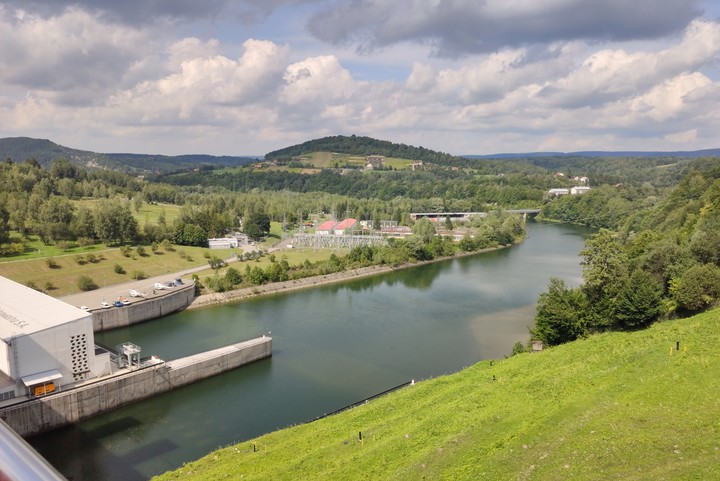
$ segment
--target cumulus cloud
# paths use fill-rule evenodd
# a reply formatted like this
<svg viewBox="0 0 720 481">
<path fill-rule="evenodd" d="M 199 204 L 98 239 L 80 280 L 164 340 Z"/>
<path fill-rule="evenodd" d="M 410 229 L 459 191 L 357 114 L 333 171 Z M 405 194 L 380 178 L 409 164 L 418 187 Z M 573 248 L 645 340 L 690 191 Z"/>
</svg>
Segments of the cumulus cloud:
<svg viewBox="0 0 720 481">
<path fill-rule="evenodd" d="M 211 124 L 228 122 L 236 118 L 233 108 L 250 106 L 262 102 L 276 91 L 287 62 L 288 46 L 280 46 L 268 41 L 248 40 L 243 44 L 244 52 L 237 60 L 214 53 L 217 45 L 214 41 L 203 43 L 196 39 L 185 39 L 169 47 L 171 65 L 176 63 L 176 71 L 158 80 L 145 81 L 133 88 L 121 91 L 112 97 L 109 102 L 117 111 L 122 111 L 126 122 L 136 121 L 141 124 Z M 207 55 L 198 55 L 204 51 Z"/>
<path fill-rule="evenodd" d="M 631 2 L 624 0 L 557 0 L 538 2 L 523 0 L 409 0 L 402 2 L 378 2 L 371 0 L 349 0 L 340 4 L 332 4 L 312 17 L 308 23 L 308 29 L 319 39 L 334 44 L 349 42 L 357 44 L 360 50 L 368 50 L 408 41 L 431 43 L 439 56 L 456 56 L 468 53 L 491 52 L 507 47 L 512 48 L 534 44 L 568 40 L 615 41 L 657 38 L 683 29 L 698 13 L 698 0 L 638 0 Z"/>
<path fill-rule="evenodd" d="M 134 64 L 147 55 L 155 42 L 151 33 L 139 29 L 109 25 L 100 21 L 94 16 L 81 10 L 69 9 L 58 16 L 45 19 L 35 15 L 0 10 L 0 36 L 3 40 L 0 50 L 0 82 L 6 85 L 17 86 L 46 92 L 55 97 L 58 102 L 78 105 L 92 102 L 100 95 L 122 83 L 123 76 Z"/>
<path fill-rule="evenodd" d="M 231 43 L 225 38 L 173 37 L 179 30 L 164 19 L 152 26 L 145 23 L 114 22 L 108 12 L 115 3 L 86 0 L 84 9 L 63 3 L 53 16 L 39 11 L 55 2 L 30 1 L 31 8 L 21 11 L 0 7 L 0 113 L 2 134 L 42 136 L 86 149 L 159 152 L 260 153 L 318 136 L 356 133 L 458 153 L 477 153 L 497 151 L 652 148 L 715 145 L 720 122 L 720 83 L 712 72 L 720 54 L 720 24 L 706 20 L 686 21 L 695 3 L 665 0 L 663 10 L 652 0 L 624 3 L 626 17 L 636 18 L 641 7 L 675 12 L 675 23 L 654 18 L 638 25 L 637 36 L 606 20 L 621 11 L 614 1 L 606 2 L 605 26 L 571 35 L 544 26 L 552 12 L 564 12 L 564 22 L 585 0 L 508 1 L 408 0 L 399 6 L 392 2 L 342 1 L 341 8 L 353 15 L 353 27 L 345 34 L 325 2 L 312 23 L 325 18 L 322 28 L 327 41 L 352 41 L 369 48 L 395 44 L 377 55 L 356 56 L 348 50 L 304 44 L 297 51 L 292 44 L 254 39 Z M 443 48 L 477 54 L 454 58 L 427 57 L 427 49 L 406 42 L 431 42 L 439 53 Z M 380 57 L 387 64 L 400 63 L 391 79 L 369 73 Z M 607 42 L 602 39 L 646 38 L 680 29 L 660 42 Z M 266 4 L 269 10 L 303 1 L 277 0 Z M 246 0 L 237 4 L 261 9 L 261 0 Z M 149 2 L 146 7 L 166 11 L 164 2 Z M 524 31 L 522 25 L 533 17 L 537 25 Z M 470 25 L 479 17 L 492 26 Z M 218 0 L 209 4 L 209 9 L 226 7 Z M 641 139 L 653 139 L 654 145 L 640 145 Z M 462 12 L 467 22 L 453 23 Z M 451 23 L 458 31 L 447 36 Z"/>
</svg>

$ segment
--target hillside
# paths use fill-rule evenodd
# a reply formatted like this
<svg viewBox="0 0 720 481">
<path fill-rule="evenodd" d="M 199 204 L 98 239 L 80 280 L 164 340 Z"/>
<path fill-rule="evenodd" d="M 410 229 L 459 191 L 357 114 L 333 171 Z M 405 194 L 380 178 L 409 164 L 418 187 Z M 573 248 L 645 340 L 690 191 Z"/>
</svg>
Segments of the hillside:
<svg viewBox="0 0 720 481">
<path fill-rule="evenodd" d="M 666 322 L 635 333 L 606 333 L 534 354 L 525 354 L 494 362 L 482 362 L 453 375 L 420 382 L 336 416 L 270 434 L 220 450 L 155 479 L 161 480 L 266 479 L 407 479 L 500 480 L 509 479 L 558 480 L 627 479 L 631 480 L 718 479 L 720 474 L 717 414 L 720 404 L 717 394 L 720 384 L 720 309 L 683 320 Z"/>
<path fill-rule="evenodd" d="M 25 137 L 17 137 L 15 138 L 4 138 L 0 139 L 0 159 L 4 160 L 8 158 L 16 162 L 21 162 L 28 159 L 35 159 L 41 166 L 48 167 L 52 161 L 58 158 L 64 158 L 69 160 L 76 164 L 87 168 L 108 167 L 114 166 L 105 155 L 66 147 L 57 144 L 46 139 L 37 139 Z"/>
<path fill-rule="evenodd" d="M 66 158 L 75 164 L 89 169 L 106 168 L 138 173 L 151 172 L 168 172 L 205 166 L 235 166 L 249 164 L 257 159 L 249 157 L 201 155 L 183 155 L 173 156 L 142 154 L 112 153 L 99 153 L 75 149 L 63 146 L 46 139 L 35 139 L 26 137 L 0 138 L 0 159 L 4 160 L 8 158 L 16 162 L 21 162 L 28 159 L 34 159 L 41 165 L 48 168 L 54 159 Z"/>
<path fill-rule="evenodd" d="M 449 154 L 431 150 L 421 147 L 410 146 L 366 137 L 351 135 L 353 136 L 333 136 L 309 141 L 282 149 L 267 153 L 264 159 L 271 160 L 290 160 L 294 157 L 315 152 L 331 152 L 362 156 L 377 155 L 435 163 L 451 162 L 457 158 Z"/>
</svg>

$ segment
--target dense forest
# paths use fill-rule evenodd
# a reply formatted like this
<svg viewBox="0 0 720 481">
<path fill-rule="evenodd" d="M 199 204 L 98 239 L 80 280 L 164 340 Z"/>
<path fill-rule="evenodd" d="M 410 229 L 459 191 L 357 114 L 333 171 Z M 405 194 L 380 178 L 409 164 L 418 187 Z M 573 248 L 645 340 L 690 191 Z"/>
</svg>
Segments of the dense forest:
<svg viewBox="0 0 720 481">
<path fill-rule="evenodd" d="M 720 159 L 699 159 L 677 185 L 664 195 L 657 195 L 654 189 L 631 189 L 624 186 L 595 189 L 581 196 L 568 196 L 548 204 L 543 209 L 543 217 L 601 228 L 587 243 L 581 254 L 583 258 L 583 286 L 569 289 L 561 280 L 553 279 L 547 290 L 539 299 L 534 336 L 551 345 L 566 342 L 598 331 L 642 328 L 658 320 L 695 313 L 716 305 L 720 296 Z"/>
</svg>

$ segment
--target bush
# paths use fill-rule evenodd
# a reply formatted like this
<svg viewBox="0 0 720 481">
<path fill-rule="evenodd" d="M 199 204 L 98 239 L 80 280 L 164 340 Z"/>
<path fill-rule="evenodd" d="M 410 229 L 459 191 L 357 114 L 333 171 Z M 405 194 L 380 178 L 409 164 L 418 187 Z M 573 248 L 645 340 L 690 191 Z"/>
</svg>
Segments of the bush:
<svg viewBox="0 0 720 481">
<path fill-rule="evenodd" d="M 45 290 L 49 291 L 52 290 L 56 289 L 56 286 L 51 282 L 49 281 L 45 283 Z"/>
<path fill-rule="evenodd" d="M 77 241 L 78 245 L 83 248 L 90 246 L 93 244 L 93 240 L 91 238 L 87 237 L 79 237 Z"/>
<path fill-rule="evenodd" d="M 60 268 L 60 266 L 52 257 L 46 259 L 46 263 L 48 267 L 52 269 L 56 269 Z"/>
<path fill-rule="evenodd" d="M 76 255 L 74 258 L 77 263 L 77 264 L 82 265 L 86 264 L 87 261 L 83 255 Z"/>
<path fill-rule="evenodd" d="M 167 239 L 164 239 L 161 244 L 164 250 L 168 252 L 171 252 L 175 250 L 172 243 Z"/>
<path fill-rule="evenodd" d="M 84 275 L 78 278 L 77 284 L 80 290 L 84 291 L 88 291 L 98 289 L 98 285 L 89 277 Z"/>
<path fill-rule="evenodd" d="M 41 291 L 38 287 L 34 281 L 28 281 L 25 285 L 30 288 L 39 291 Z"/>
<path fill-rule="evenodd" d="M 144 246 L 138 246 L 136 249 L 138 255 L 142 257 L 146 256 L 147 255 Z"/>
<path fill-rule="evenodd" d="M 120 251 L 122 255 L 129 258 L 132 252 L 132 248 L 126 245 L 124 245 L 120 247 Z"/>
<path fill-rule="evenodd" d="M 115 264 L 114 267 L 114 272 L 117 274 L 125 274 L 126 272 L 124 268 L 119 264 Z"/>
<path fill-rule="evenodd" d="M 242 280 L 241 276 L 237 269 L 231 267 L 227 269 L 224 278 L 230 286 L 234 286 L 240 284 Z"/>
<path fill-rule="evenodd" d="M 94 263 L 98 262 L 99 260 L 94 254 L 90 253 L 87 253 L 85 257 L 87 261 L 87 262 Z"/>
<path fill-rule="evenodd" d="M 140 270 L 135 270 L 131 272 L 130 277 L 135 280 L 139 280 L 146 279 L 147 277 L 146 273 Z"/>
</svg>

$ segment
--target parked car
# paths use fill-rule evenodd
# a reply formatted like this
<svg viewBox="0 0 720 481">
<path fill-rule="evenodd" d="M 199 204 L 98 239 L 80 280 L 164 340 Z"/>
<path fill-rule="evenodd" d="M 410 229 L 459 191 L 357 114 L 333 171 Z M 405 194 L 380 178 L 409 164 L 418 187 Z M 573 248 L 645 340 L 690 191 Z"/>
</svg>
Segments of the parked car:
<svg viewBox="0 0 720 481">
<path fill-rule="evenodd" d="M 102 301 L 101 304 L 100 304 L 103 309 L 112 307 L 111 304 L 105 301 Z"/>
<path fill-rule="evenodd" d="M 159 282 L 154 284 L 154 289 L 161 290 L 169 288 L 167 286 Z"/>
<path fill-rule="evenodd" d="M 117 300 L 118 301 L 114 301 L 113 305 L 116 307 L 123 307 L 123 303 L 121 301 Z"/>
<path fill-rule="evenodd" d="M 174 282 L 175 285 L 177 286 L 182 285 L 184 284 L 181 278 L 176 278 Z"/>
<path fill-rule="evenodd" d="M 146 295 L 148 294 L 139 292 L 133 289 L 134 290 L 130 290 L 129 293 L 133 298 L 142 297 L 146 297 Z"/>
<path fill-rule="evenodd" d="M 91 309 L 87 306 L 83 306 L 85 305 L 81 306 L 80 305 L 80 309 L 81 309 L 87 312 L 88 311 Z"/>
</svg>

